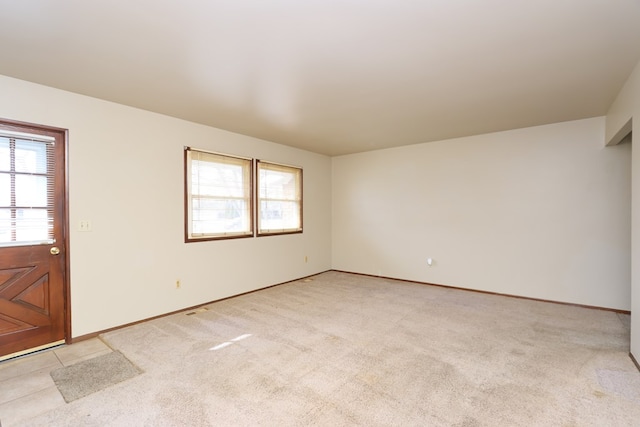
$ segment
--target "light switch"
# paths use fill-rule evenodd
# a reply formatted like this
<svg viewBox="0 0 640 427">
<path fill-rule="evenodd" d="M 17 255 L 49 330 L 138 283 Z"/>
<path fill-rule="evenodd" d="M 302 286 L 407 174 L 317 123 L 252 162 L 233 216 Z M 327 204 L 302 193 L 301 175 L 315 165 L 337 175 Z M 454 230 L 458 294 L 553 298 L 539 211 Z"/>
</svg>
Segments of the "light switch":
<svg viewBox="0 0 640 427">
<path fill-rule="evenodd" d="M 92 231 L 92 224 L 90 220 L 82 220 L 79 222 L 79 226 L 78 231 L 84 232 L 88 232 Z"/>
</svg>

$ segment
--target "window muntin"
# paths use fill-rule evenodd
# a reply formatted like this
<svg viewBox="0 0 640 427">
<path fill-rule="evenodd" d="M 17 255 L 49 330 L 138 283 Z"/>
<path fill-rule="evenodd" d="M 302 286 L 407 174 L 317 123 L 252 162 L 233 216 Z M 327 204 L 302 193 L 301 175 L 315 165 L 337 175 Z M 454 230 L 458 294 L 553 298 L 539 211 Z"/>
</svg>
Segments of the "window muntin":
<svg viewBox="0 0 640 427">
<path fill-rule="evenodd" d="M 257 161 L 258 199 L 258 235 L 267 235 L 302 232 L 302 169 L 295 167 L 266 162 Z"/>
<path fill-rule="evenodd" d="M 50 137 L 12 132 L 3 132 L 0 136 L 0 246 L 12 246 L 54 243 L 53 229 L 54 197 L 54 140 Z"/>
<path fill-rule="evenodd" d="M 187 147 L 185 151 L 186 167 L 186 216 L 187 220 L 186 229 L 186 241 L 196 241 L 253 236 L 252 205 L 252 160 L 243 158 L 202 151 Z"/>
</svg>

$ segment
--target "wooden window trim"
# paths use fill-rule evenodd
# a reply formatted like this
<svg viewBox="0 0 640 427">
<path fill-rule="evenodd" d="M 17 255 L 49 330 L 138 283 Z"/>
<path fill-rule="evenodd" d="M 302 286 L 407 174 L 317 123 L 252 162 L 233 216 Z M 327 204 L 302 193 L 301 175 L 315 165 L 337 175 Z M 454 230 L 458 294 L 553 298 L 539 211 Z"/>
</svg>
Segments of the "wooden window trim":
<svg viewBox="0 0 640 427">
<path fill-rule="evenodd" d="M 304 230 L 303 211 L 304 196 L 303 187 L 303 170 L 301 167 L 282 164 L 274 162 L 260 160 L 256 160 L 255 172 L 256 180 L 255 199 L 256 197 L 256 236 L 259 237 L 273 236 L 295 234 L 302 234 Z M 270 165 L 286 169 L 295 170 L 299 172 L 299 200 L 298 213 L 300 220 L 300 224 L 299 229 L 285 229 L 281 231 L 276 231 L 272 230 L 266 231 L 261 231 L 260 224 L 261 207 L 260 188 L 260 164 Z"/>
<path fill-rule="evenodd" d="M 184 147 L 183 163 L 184 201 L 184 233 L 185 243 L 250 238 L 255 237 L 254 214 L 254 181 L 253 160 L 249 158 L 204 150 L 190 147 Z M 248 192 L 248 206 L 249 212 L 248 217 L 249 225 L 249 229 L 247 233 L 230 234 L 208 235 L 200 237 L 192 237 L 190 230 L 190 220 L 191 216 L 190 207 L 190 188 L 191 180 L 189 174 L 190 168 L 189 161 L 189 151 L 200 152 L 242 161 L 249 161 L 250 163 L 248 170 L 249 175 Z"/>
</svg>

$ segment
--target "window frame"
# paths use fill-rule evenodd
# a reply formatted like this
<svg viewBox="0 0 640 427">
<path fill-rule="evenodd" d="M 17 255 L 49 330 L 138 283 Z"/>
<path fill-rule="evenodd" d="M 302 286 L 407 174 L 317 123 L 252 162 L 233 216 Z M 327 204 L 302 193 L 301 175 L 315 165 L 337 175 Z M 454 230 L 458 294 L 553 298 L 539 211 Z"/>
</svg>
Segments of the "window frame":
<svg viewBox="0 0 640 427">
<path fill-rule="evenodd" d="M 250 238 L 255 236 L 254 209 L 255 202 L 254 193 L 254 174 L 253 159 L 239 156 L 216 152 L 184 146 L 184 209 L 185 213 L 184 220 L 184 233 L 185 243 L 220 240 L 224 240 L 244 238 Z M 239 232 L 225 233 L 204 233 L 201 235 L 194 235 L 192 231 L 193 217 L 192 203 L 193 197 L 191 190 L 192 181 L 191 178 L 191 170 L 193 158 L 191 156 L 191 152 L 221 157 L 244 163 L 246 162 L 246 171 L 249 181 L 246 186 L 247 192 L 244 198 L 247 202 L 248 208 L 248 230 Z"/>
<path fill-rule="evenodd" d="M 256 159 L 255 164 L 256 173 L 255 171 L 256 182 L 255 195 L 256 235 L 257 237 L 281 235 L 294 234 L 302 234 L 304 229 L 303 222 L 303 170 L 301 167 L 289 165 Z M 261 224 L 262 197 L 260 195 L 260 165 L 270 165 L 285 170 L 295 171 L 299 178 L 297 181 L 297 194 L 299 194 L 299 198 L 295 200 L 298 204 L 299 227 L 279 230 L 269 229 L 262 231 Z"/>
<path fill-rule="evenodd" d="M 0 168 L 0 175 L 8 177 L 9 190 L 7 204 L 0 205 L 0 210 L 9 212 L 9 217 L 0 220 L 0 222 L 8 222 L 9 240 L 0 242 L 0 248 L 54 244 L 56 241 L 54 228 L 56 179 L 55 162 L 55 150 L 56 138 L 50 135 L 30 133 L 3 128 L 0 132 L 0 137 L 6 139 L 9 159 L 8 169 Z M 18 203 L 18 178 L 31 178 L 43 178 L 45 182 L 44 203 Z M 18 151 L 25 151 L 29 148 L 19 148 L 21 144 L 33 145 L 34 149 L 43 150 L 43 160 L 39 166 L 42 170 L 25 170 L 18 165 Z M 24 232 L 29 230 L 29 219 L 21 218 L 19 213 L 35 212 L 36 211 L 46 212 L 46 217 L 34 220 L 40 224 L 38 228 L 46 230 L 46 237 L 26 239 L 18 237 L 18 231 Z"/>
</svg>

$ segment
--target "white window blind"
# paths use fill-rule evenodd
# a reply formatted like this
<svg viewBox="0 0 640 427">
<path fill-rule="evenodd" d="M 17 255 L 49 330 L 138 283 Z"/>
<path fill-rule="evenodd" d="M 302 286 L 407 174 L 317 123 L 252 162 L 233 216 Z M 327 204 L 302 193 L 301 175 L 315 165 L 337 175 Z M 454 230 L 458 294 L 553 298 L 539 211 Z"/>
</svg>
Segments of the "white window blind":
<svg viewBox="0 0 640 427">
<path fill-rule="evenodd" d="M 258 173 L 258 235 L 302 232 L 302 169 L 294 167 L 259 161 L 257 165 Z"/>
<path fill-rule="evenodd" d="M 252 160 L 186 148 L 186 157 L 187 241 L 249 236 L 253 236 L 251 182 Z"/>
<path fill-rule="evenodd" d="M 53 214 L 55 195 L 55 184 L 54 177 L 55 163 L 53 138 L 42 136 L 3 131 L 0 135 L 0 246 L 12 246 L 55 243 L 54 234 Z"/>
</svg>

